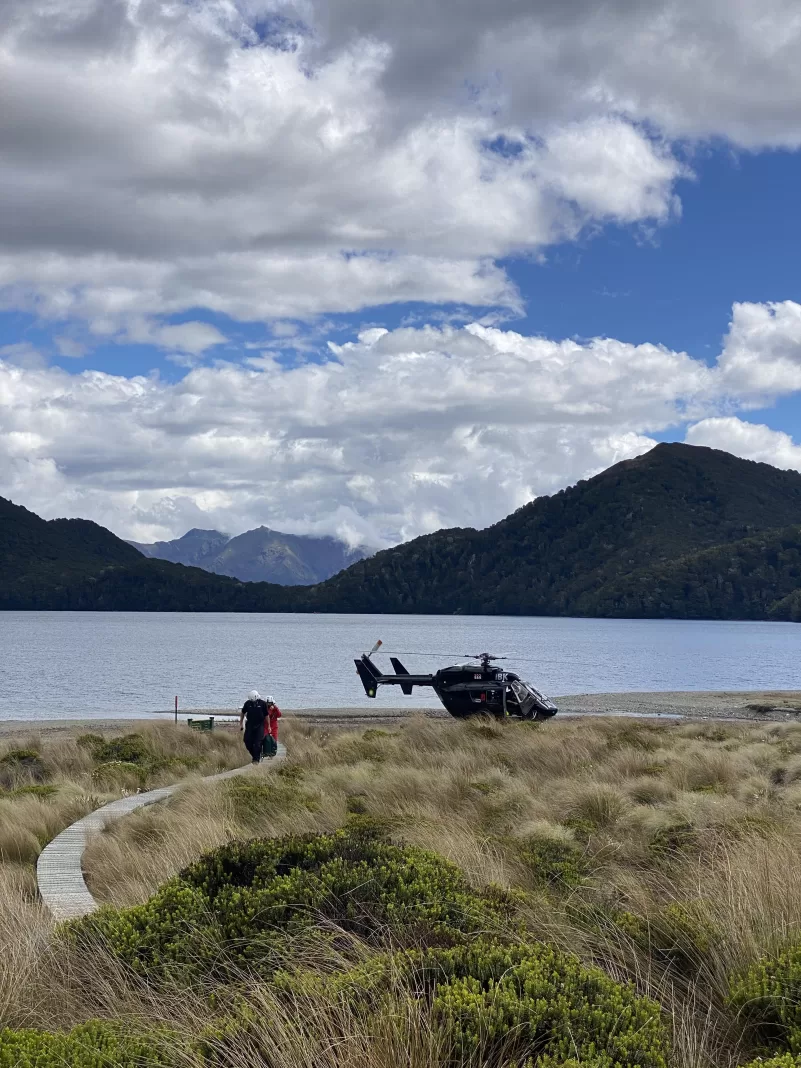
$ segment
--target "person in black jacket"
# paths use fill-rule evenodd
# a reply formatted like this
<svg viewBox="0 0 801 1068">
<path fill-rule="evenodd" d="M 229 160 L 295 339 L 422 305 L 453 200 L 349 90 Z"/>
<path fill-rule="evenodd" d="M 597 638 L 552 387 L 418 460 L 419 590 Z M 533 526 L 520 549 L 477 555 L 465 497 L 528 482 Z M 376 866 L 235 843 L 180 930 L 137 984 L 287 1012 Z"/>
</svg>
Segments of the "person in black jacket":
<svg viewBox="0 0 801 1068">
<path fill-rule="evenodd" d="M 262 747 L 265 731 L 265 722 L 268 712 L 267 704 L 256 690 L 251 690 L 241 710 L 239 722 L 240 730 L 244 730 L 244 744 L 251 756 L 253 763 L 259 763 L 262 757 Z"/>
</svg>

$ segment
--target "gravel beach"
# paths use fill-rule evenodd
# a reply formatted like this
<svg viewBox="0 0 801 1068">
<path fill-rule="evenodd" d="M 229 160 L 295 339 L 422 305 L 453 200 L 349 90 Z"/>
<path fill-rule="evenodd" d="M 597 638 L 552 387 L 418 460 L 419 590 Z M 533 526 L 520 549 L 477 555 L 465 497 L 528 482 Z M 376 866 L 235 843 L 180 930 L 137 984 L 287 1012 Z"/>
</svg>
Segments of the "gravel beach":
<svg viewBox="0 0 801 1068">
<path fill-rule="evenodd" d="M 729 691 L 711 692 L 679 691 L 564 695 L 554 698 L 560 717 L 613 715 L 652 718 L 722 719 L 752 721 L 801 721 L 801 691 Z M 357 706 L 337 708 L 305 708 L 284 710 L 285 717 L 334 728 L 391 725 L 416 714 L 430 718 L 450 719 L 444 709 L 407 707 L 390 708 Z M 128 718 L 8 720 L 0 723 L 0 737 L 26 730 L 37 732 L 65 731 L 80 728 L 87 730 L 114 730 L 129 729 L 145 722 L 171 722 L 172 713 L 152 713 Z M 232 709 L 181 710 L 179 717 L 212 715 L 234 717 L 239 711 Z M 232 717 L 227 722 L 234 728 L 237 721 Z"/>
</svg>

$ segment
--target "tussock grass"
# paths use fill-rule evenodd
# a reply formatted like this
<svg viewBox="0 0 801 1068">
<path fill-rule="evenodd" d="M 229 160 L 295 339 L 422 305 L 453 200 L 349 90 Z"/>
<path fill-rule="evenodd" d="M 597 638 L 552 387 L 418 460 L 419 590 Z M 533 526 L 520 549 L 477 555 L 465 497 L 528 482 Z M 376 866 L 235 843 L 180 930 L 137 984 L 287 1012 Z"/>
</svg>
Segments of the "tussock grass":
<svg viewBox="0 0 801 1068">
<path fill-rule="evenodd" d="M 244 752 L 237 733 L 222 731 L 200 735 L 179 726 L 145 724 L 135 731 L 106 732 L 104 736 L 78 732 L 25 732 L 0 744 L 0 864 L 34 864 L 42 848 L 66 826 L 109 801 L 126 794 L 165 785 L 186 777 L 206 775 L 244 763 Z"/>
<path fill-rule="evenodd" d="M 127 793 L 213 773 L 244 763 L 245 755 L 238 733 L 222 731 L 198 735 L 181 726 L 144 724 L 135 730 L 105 731 L 102 736 L 94 736 L 98 745 L 128 738 L 129 756 L 138 754 L 138 767 L 107 761 L 83 733 L 24 731 L 0 742 L 0 1027 L 68 1025 L 93 1016 L 105 1002 L 119 1008 L 119 991 L 127 988 L 118 965 L 109 960 L 88 962 L 65 955 L 64 947 L 52 940 L 52 922 L 38 900 L 34 865 L 43 847 L 65 827 L 100 806 Z M 142 838 L 140 848 L 146 849 L 156 842 Z"/>
<path fill-rule="evenodd" d="M 188 786 L 166 804 L 146 809 L 113 826 L 91 844 L 86 857 L 87 879 L 96 896 L 117 906 L 146 900 L 159 885 L 203 853 L 234 839 L 336 829 L 353 813 L 384 820 L 397 840 L 438 852 L 461 867 L 476 887 L 498 884 L 527 892 L 520 912 L 533 937 L 555 944 L 656 1000 L 671 1023 L 673 1068 L 735 1068 L 753 1057 L 752 1037 L 728 1001 L 731 979 L 761 957 L 801 940 L 801 725 L 708 723 L 675 725 L 604 720 L 530 725 L 417 720 L 390 731 L 327 731 L 288 721 L 283 734 L 291 755 L 286 766 L 257 768 L 244 779 L 215 784 L 191 781 L 191 777 L 243 762 L 239 737 L 178 735 L 158 727 L 158 750 L 166 760 L 183 755 L 185 741 L 200 764 L 154 766 L 152 786 L 171 776 L 187 776 Z M 55 754 L 46 740 L 30 736 L 14 746 L 38 752 L 43 770 L 14 768 L 0 806 L 0 1024 L 69 1025 L 92 1017 L 161 1020 L 189 1036 L 205 1013 L 190 1011 L 193 995 L 148 990 L 105 957 L 75 959 L 53 934 L 36 901 L 29 865 L 49 835 L 108 796 L 85 743 L 63 742 Z M 263 1067 L 433 1065 L 444 1063 L 440 1032 L 400 988 L 380 1026 L 347 1001 L 290 1007 L 267 986 L 249 980 L 248 997 L 258 1011 L 246 1041 L 216 1041 L 215 1064 Z M 11 792 L 24 786 L 56 786 L 52 797 Z M 306 947 L 317 965 L 331 946 Z M 57 998 L 52 975 L 63 977 Z M 115 788 L 127 782 L 121 770 Z"/>
</svg>

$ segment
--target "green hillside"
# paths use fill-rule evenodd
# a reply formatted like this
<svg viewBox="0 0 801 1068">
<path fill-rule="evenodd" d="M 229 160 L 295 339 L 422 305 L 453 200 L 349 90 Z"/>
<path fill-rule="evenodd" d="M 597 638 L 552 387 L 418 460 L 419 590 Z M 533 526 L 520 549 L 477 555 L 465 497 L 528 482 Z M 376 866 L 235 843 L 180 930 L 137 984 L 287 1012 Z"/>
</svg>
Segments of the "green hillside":
<svg viewBox="0 0 801 1068">
<path fill-rule="evenodd" d="M 801 619 L 801 526 L 797 525 L 779 531 L 762 534 L 727 545 L 710 548 L 652 568 L 644 568 L 584 596 L 579 603 L 583 614 L 606 617 L 760 619 L 797 621 Z"/>
<path fill-rule="evenodd" d="M 688 555 L 717 546 L 730 546 L 759 533 L 801 525 L 801 474 L 739 459 L 718 450 L 664 443 L 641 457 L 618 464 L 595 477 L 552 496 L 539 498 L 486 530 L 454 529 L 423 537 L 360 562 L 315 590 L 319 605 L 348 611 L 433 612 L 569 615 L 625 614 L 625 607 L 646 606 L 649 584 L 657 581 L 663 570 Z M 709 615 L 725 617 L 732 605 L 708 567 L 702 572 L 709 587 Z M 615 603 L 615 590 L 632 588 L 623 580 L 636 572 L 638 593 Z M 650 612 L 642 608 L 630 614 L 671 615 L 653 599 Z"/>
</svg>

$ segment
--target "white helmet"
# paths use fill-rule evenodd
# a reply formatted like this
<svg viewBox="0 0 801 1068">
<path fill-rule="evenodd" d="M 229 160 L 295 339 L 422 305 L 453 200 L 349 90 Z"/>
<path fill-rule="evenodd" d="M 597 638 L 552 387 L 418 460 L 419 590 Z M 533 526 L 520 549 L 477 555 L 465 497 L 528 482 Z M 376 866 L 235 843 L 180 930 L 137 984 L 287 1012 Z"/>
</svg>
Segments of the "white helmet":
<svg viewBox="0 0 801 1068">
<path fill-rule="evenodd" d="M 260 695 L 257 690 L 253 689 L 255 690 L 250 691 L 248 695 L 248 700 L 254 701 L 260 699 Z"/>
<path fill-rule="evenodd" d="M 267 704 L 274 704 L 275 702 L 273 696 L 267 696 L 265 699 Z"/>
</svg>

